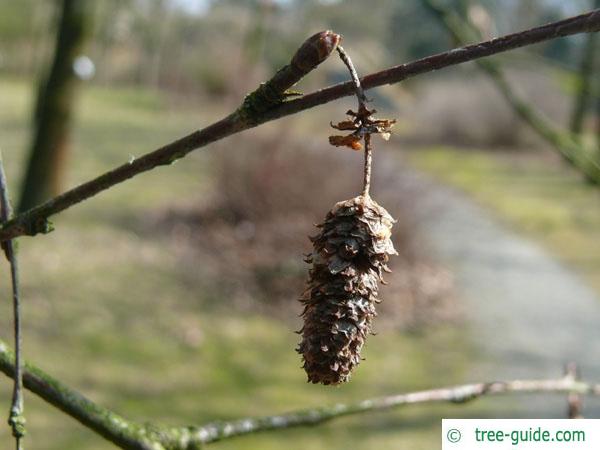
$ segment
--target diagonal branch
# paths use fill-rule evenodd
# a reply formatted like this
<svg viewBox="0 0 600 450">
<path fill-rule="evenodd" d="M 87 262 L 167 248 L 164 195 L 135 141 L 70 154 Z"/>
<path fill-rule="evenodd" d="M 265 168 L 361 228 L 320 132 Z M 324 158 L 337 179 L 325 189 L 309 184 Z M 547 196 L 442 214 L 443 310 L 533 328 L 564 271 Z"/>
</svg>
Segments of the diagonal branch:
<svg viewBox="0 0 600 450">
<path fill-rule="evenodd" d="M 393 409 L 414 404 L 429 403 L 445 403 L 462 404 L 487 395 L 538 393 L 573 394 L 600 396 L 600 384 L 587 383 L 569 375 L 559 379 L 498 381 L 487 383 L 476 383 L 362 400 L 354 403 L 344 403 L 308 409 L 277 415 L 211 423 L 199 426 L 179 427 L 165 427 L 149 423 L 142 424 L 134 422 L 98 405 L 44 372 L 32 364 L 25 363 L 23 375 L 24 387 L 121 448 L 127 450 L 197 450 L 210 443 L 238 436 L 260 432 L 315 425 L 346 416 Z M 0 371 L 10 377 L 14 377 L 14 354 L 0 339 Z"/>
<path fill-rule="evenodd" d="M 229 136 L 279 118 L 300 112 L 337 99 L 354 94 L 354 83 L 346 82 L 316 91 L 294 100 L 284 101 L 266 101 L 257 94 L 261 87 L 249 95 L 240 108 L 228 116 L 215 123 L 101 175 L 5 222 L 0 230 L 0 241 L 23 235 L 31 236 L 51 231 L 51 225 L 48 221 L 49 217 L 139 174 L 163 165 L 168 165 L 185 156 L 192 151 Z M 456 49 L 390 68 L 364 77 L 360 82 L 365 90 L 383 85 L 396 83 L 411 77 L 525 46 L 556 38 L 581 33 L 600 31 L 600 10 L 595 10 L 581 15 L 509 35 Z M 256 104 L 266 107 L 252 107 Z"/>
</svg>

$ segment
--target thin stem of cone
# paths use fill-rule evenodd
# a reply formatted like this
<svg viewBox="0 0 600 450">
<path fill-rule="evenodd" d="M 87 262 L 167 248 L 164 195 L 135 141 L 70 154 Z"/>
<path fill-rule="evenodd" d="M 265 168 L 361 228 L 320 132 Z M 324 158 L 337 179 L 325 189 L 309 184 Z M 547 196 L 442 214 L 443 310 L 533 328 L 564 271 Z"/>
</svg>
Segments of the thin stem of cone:
<svg viewBox="0 0 600 450">
<path fill-rule="evenodd" d="M 354 87 L 359 107 L 358 112 L 365 108 L 365 104 L 367 100 L 362 87 L 356 70 L 353 64 L 351 59 L 342 46 L 338 45 L 336 49 L 341 59 L 349 70 Z"/>
<path fill-rule="evenodd" d="M 367 119 L 370 113 L 366 107 L 367 98 L 366 97 L 356 70 L 351 59 L 342 46 L 338 45 L 336 49 L 341 59 L 349 70 L 354 87 L 358 103 L 357 118 L 362 120 Z M 365 149 L 363 189 L 362 195 L 366 197 L 369 195 L 371 171 L 372 159 L 372 150 L 369 132 L 364 134 Z"/>
<path fill-rule="evenodd" d="M 363 189 L 362 195 L 365 197 L 368 197 L 370 188 L 371 180 L 372 156 L 371 134 L 365 134 L 364 138 L 365 148 L 364 168 Z"/>
</svg>

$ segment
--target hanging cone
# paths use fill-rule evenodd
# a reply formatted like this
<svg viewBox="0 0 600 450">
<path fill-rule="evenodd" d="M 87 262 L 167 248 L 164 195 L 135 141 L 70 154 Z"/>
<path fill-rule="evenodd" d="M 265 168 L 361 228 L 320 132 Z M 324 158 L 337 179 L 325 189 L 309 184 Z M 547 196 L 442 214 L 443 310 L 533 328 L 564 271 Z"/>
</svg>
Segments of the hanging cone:
<svg viewBox="0 0 600 450">
<path fill-rule="evenodd" d="M 300 300 L 304 304 L 302 338 L 297 350 L 302 356 L 309 383 L 336 384 L 348 381 L 352 370 L 360 363 L 360 353 L 366 337 L 370 333 L 372 319 L 376 315 L 375 306 L 378 301 L 378 283 L 383 282 L 383 272 L 389 272 L 387 264 L 390 255 L 397 254 L 390 238 L 394 220 L 385 209 L 380 206 L 366 194 L 336 204 L 327 216 L 323 224 L 318 225 L 322 232 L 311 238 L 314 251 L 307 256 L 306 262 L 312 264 L 306 289 Z"/>
</svg>

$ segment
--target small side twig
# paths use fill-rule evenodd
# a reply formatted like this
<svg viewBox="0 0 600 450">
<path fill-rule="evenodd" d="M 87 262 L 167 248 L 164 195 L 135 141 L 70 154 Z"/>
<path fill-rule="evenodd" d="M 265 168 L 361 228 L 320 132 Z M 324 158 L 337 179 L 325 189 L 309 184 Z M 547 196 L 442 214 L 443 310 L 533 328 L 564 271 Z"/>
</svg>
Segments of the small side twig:
<svg viewBox="0 0 600 450">
<path fill-rule="evenodd" d="M 6 257 L 10 264 L 12 289 L 14 322 L 15 367 L 15 374 L 12 399 L 8 422 L 12 429 L 12 433 L 16 441 L 16 450 L 22 450 L 22 439 L 25 434 L 25 427 L 22 372 L 23 373 L 22 353 L 21 316 L 18 264 L 14 240 L 10 239 L 1 244 Z M 1 152 L 0 153 L 0 217 L 3 222 L 9 220 L 12 213 L 12 209 L 10 204 L 6 179 Z"/>
<path fill-rule="evenodd" d="M 575 392 L 570 392 L 567 397 L 567 401 L 568 407 L 567 415 L 569 419 L 574 419 L 583 418 L 583 402 L 582 397 L 579 393 Z M 576 382 L 580 380 L 580 375 L 578 365 L 574 362 L 568 362 L 565 367 L 565 378 Z"/>
</svg>

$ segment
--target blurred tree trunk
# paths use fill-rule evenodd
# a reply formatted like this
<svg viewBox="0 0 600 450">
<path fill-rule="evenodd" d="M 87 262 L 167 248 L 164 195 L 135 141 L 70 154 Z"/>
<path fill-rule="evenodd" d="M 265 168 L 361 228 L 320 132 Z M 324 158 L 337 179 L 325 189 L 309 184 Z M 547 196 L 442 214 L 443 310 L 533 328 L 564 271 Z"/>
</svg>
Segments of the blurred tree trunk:
<svg viewBox="0 0 600 450">
<path fill-rule="evenodd" d="M 53 61 L 48 74 L 40 84 L 33 119 L 34 133 L 30 149 L 28 165 L 24 179 L 18 209 L 24 211 L 60 192 L 68 154 L 68 138 L 72 112 L 72 107 L 78 82 L 73 66 L 75 59 L 80 53 L 91 24 L 87 12 L 87 0 L 60 0 L 60 17 Z"/>
<path fill-rule="evenodd" d="M 597 51 L 598 33 L 589 33 L 586 38 L 581 59 L 577 80 L 577 91 L 571 116 L 570 131 L 574 134 L 579 136 L 582 132 L 586 113 L 593 104 L 592 85 L 593 76 L 595 71 L 595 60 L 597 56 Z M 593 1 L 593 8 L 600 8 L 600 0 Z"/>
</svg>

